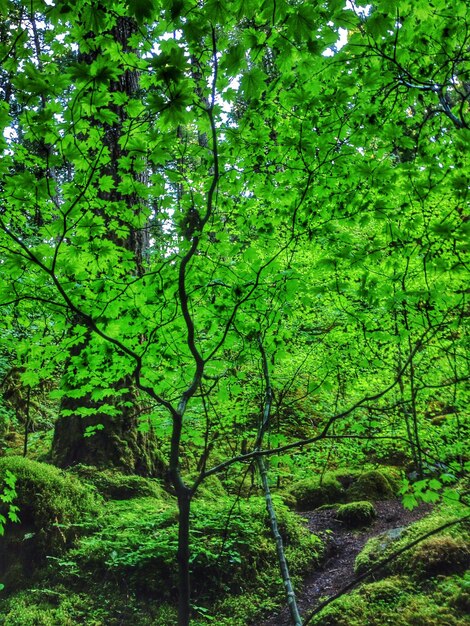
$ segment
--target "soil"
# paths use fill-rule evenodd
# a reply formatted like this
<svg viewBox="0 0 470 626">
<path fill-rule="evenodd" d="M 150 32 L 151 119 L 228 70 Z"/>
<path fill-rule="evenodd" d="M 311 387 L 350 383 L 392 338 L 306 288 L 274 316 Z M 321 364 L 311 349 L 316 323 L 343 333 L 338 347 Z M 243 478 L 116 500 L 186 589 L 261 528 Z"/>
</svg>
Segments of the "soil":
<svg viewBox="0 0 470 626">
<path fill-rule="evenodd" d="M 400 527 L 406 526 L 418 520 L 431 510 L 426 504 L 416 508 L 411 511 L 404 509 L 400 501 L 389 500 L 374 503 L 378 515 L 373 523 L 365 529 L 353 530 L 345 528 L 343 524 L 335 519 L 335 511 L 331 509 L 307 512 L 300 514 L 307 519 L 309 530 L 323 538 L 327 544 L 326 556 L 320 568 L 305 575 L 304 585 L 297 598 L 300 615 L 306 615 L 316 607 L 325 597 L 334 595 L 354 579 L 354 564 L 356 557 L 369 539 L 387 530 Z M 280 613 L 269 618 L 260 626 L 291 626 L 288 609 L 284 608 Z"/>
</svg>

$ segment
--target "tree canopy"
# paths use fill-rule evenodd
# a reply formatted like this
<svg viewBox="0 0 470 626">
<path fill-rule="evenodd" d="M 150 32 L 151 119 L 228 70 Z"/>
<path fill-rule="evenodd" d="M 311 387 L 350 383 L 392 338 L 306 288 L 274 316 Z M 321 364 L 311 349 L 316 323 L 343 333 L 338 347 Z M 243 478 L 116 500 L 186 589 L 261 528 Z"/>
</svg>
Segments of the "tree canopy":
<svg viewBox="0 0 470 626">
<path fill-rule="evenodd" d="M 0 1 L 0 125 L 0 273 L 0 372 L 17 366 L 22 385 L 35 394 L 50 380 L 63 417 L 80 416 L 89 440 L 132 413 L 136 428 L 158 440 L 180 510 L 180 564 L 181 625 L 189 623 L 188 530 L 191 498 L 205 479 L 223 470 L 236 472 L 255 459 L 269 458 L 273 473 L 289 472 L 289 465 L 338 453 L 346 457 L 352 440 L 357 443 L 354 454 L 375 455 L 379 446 L 411 456 L 417 476 L 424 480 L 426 463 L 445 462 L 454 472 L 463 471 L 468 370 L 468 165 L 470 138 L 469 8 L 465 1 L 379 0 L 368 6 L 337 0 L 316 3 L 290 0 L 130 0 L 113 2 L 8 0 Z M 437 430 L 423 427 L 445 414 Z M 418 496 L 410 487 L 409 503 Z"/>
</svg>

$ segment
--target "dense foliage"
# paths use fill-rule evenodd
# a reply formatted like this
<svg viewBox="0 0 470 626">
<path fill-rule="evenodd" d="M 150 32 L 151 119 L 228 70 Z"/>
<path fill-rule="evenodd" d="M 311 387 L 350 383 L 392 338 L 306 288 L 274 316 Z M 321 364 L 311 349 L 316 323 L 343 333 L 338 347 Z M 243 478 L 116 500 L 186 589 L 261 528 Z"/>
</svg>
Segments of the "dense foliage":
<svg viewBox="0 0 470 626">
<path fill-rule="evenodd" d="M 268 487 L 289 488 L 283 497 L 310 506 L 347 500 L 378 499 L 398 491 L 392 475 L 361 473 L 348 484 L 337 474 L 324 479 L 324 472 L 346 466 L 370 469 L 380 464 L 398 465 L 409 474 L 401 489 L 406 504 L 460 498 L 456 485 L 469 467 L 465 444 L 468 433 L 468 146 L 470 142 L 469 9 L 465 1 L 379 0 L 365 7 L 343 0 L 316 2 L 288 0 L 118 0 L 112 4 L 90 0 L 2 0 L 0 30 L 0 310 L 0 432 L 2 449 L 18 451 L 18 432 L 25 457 L 30 447 L 41 447 L 40 457 L 63 467 L 96 465 L 99 470 L 164 479 L 141 496 L 156 497 L 164 491 L 176 498 L 178 510 L 177 551 L 180 626 L 190 623 L 190 572 L 198 553 L 191 507 L 198 497 L 250 495 L 255 490 L 256 468 L 261 476 L 275 536 L 276 521 Z M 0 523 L 16 516 L 14 470 L 6 479 Z M 112 499 L 119 488 L 133 490 L 132 478 L 113 486 L 110 476 L 100 473 Z"/>
</svg>

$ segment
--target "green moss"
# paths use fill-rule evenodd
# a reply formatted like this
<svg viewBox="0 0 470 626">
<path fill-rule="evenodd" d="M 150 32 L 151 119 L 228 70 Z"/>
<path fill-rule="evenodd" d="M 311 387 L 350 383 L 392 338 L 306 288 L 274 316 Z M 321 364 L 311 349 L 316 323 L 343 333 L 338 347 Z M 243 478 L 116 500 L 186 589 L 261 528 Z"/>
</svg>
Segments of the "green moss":
<svg viewBox="0 0 470 626">
<path fill-rule="evenodd" d="M 218 476 L 212 475 L 207 478 L 201 483 L 196 492 L 195 497 L 196 499 L 213 500 L 217 500 L 220 498 L 226 497 L 227 493 L 221 481 Z"/>
<path fill-rule="evenodd" d="M 303 511 L 314 509 L 322 505 L 335 503 L 343 500 L 345 493 L 339 481 L 329 476 L 325 476 L 322 482 L 317 478 L 307 479 L 293 484 L 291 488 L 290 492 L 297 503 L 298 510 Z"/>
<path fill-rule="evenodd" d="M 468 620 L 462 621 L 463 616 L 455 614 L 449 606 L 440 606 L 430 600 L 428 595 L 422 595 L 414 594 L 409 597 L 407 604 L 403 607 L 403 611 L 401 617 L 401 622 L 409 626 L 463 626 L 466 622 L 468 625 Z"/>
<path fill-rule="evenodd" d="M 425 578 L 442 574 L 446 575 L 463 571 L 470 565 L 470 554 L 469 545 L 461 537 L 453 537 L 449 535 L 439 535 L 430 537 L 419 544 L 414 549 L 410 561 L 410 565 L 415 575 L 420 577 Z"/>
<path fill-rule="evenodd" d="M 376 470 L 372 470 L 360 474 L 348 490 L 347 497 L 349 501 L 362 499 L 375 500 L 386 500 L 394 497 L 395 493 L 394 489 L 389 480 L 381 471 Z"/>
<path fill-rule="evenodd" d="M 358 590 L 339 598 L 314 617 L 312 624 L 316 626 L 386 626 L 459 626 L 469 625 L 470 621 L 464 607 L 456 607 L 453 603 L 456 589 L 461 591 L 465 583 L 463 578 L 455 577 L 443 587 L 440 580 L 434 582 L 426 581 L 422 586 L 406 576 L 401 575 L 363 585 Z"/>
<path fill-rule="evenodd" d="M 360 476 L 361 472 L 357 470 L 352 470 L 348 468 L 341 468 L 334 471 L 325 473 L 325 477 L 330 477 L 340 482 L 341 486 L 347 491 L 356 480 Z"/>
<path fill-rule="evenodd" d="M 108 584 L 103 587 L 90 589 L 89 593 L 71 591 L 62 587 L 52 589 L 43 587 L 17 593 L 4 600 L 0 600 L 0 625 L 5 626 L 75 626 L 80 623 L 89 626 L 121 626 L 126 623 L 135 626 L 173 626 L 176 622 L 175 608 L 165 604 L 147 603 L 140 601 L 130 593 L 117 593 Z"/>
<path fill-rule="evenodd" d="M 0 483 L 7 469 L 17 477 L 16 487 L 17 495 L 16 504 L 20 509 L 19 513 L 21 524 L 30 526 L 38 532 L 47 534 L 61 527 L 62 532 L 72 525 L 83 521 L 83 517 L 97 511 L 97 502 L 92 490 L 80 483 L 78 479 L 50 465 L 17 456 L 0 458 Z M 0 484 L 0 490 L 4 485 Z"/>
<path fill-rule="evenodd" d="M 406 528 L 396 528 L 381 534 L 369 540 L 356 559 L 355 568 L 357 573 L 361 573 L 378 562 L 385 559 L 394 552 L 398 551 L 420 536 L 428 533 L 446 523 L 459 518 L 458 509 L 439 509 Z M 468 556 L 468 548 L 464 552 L 462 545 L 468 545 L 469 534 L 464 525 L 455 525 L 438 534 L 431 537 L 395 558 L 391 563 L 386 566 L 386 570 L 390 572 L 409 572 L 421 576 L 426 574 L 420 574 L 426 561 L 426 541 L 435 546 L 435 564 L 445 562 L 444 551 L 445 544 L 458 555 L 458 563 L 463 562 Z M 448 536 L 456 540 L 451 544 L 449 540 L 441 541 L 442 536 Z M 429 563 L 429 573 L 433 566 Z M 416 558 L 416 563 L 412 560 Z M 424 545 L 424 549 L 420 546 Z M 421 559 L 418 555 L 422 555 Z"/>
<path fill-rule="evenodd" d="M 107 499 L 120 500 L 143 497 L 165 498 L 167 495 L 160 480 L 142 477 L 143 476 L 125 474 L 117 470 L 99 470 L 90 466 L 78 465 L 73 468 L 73 473 L 76 474 L 85 482 L 92 485 Z"/>
<path fill-rule="evenodd" d="M 322 505 L 345 502 L 352 502 L 362 500 L 383 500 L 393 498 L 398 493 L 401 483 L 401 477 L 396 468 L 382 468 L 378 470 L 359 471 L 347 468 L 325 473 L 322 477 L 314 477 L 298 481 L 293 484 L 289 491 L 291 499 L 297 503 L 297 508 L 302 511 L 318 508 Z"/>
<path fill-rule="evenodd" d="M 83 525 L 95 517 L 99 510 L 99 504 L 93 491 L 80 483 L 78 479 L 65 473 L 50 465 L 16 456 L 0 458 L 0 493 L 3 488 L 2 482 L 7 470 L 16 476 L 16 485 L 17 497 L 14 502 L 19 508 L 20 523 L 7 523 L 4 536 L 0 538 L 0 579 L 9 591 L 20 588 L 30 583 L 31 578 L 44 563 L 46 557 L 62 553 L 74 542 L 83 529 Z"/>
<path fill-rule="evenodd" d="M 369 501 L 357 501 L 341 505 L 337 510 L 336 515 L 337 519 L 349 527 L 361 527 L 370 525 L 377 515 L 375 508 Z"/>
<path fill-rule="evenodd" d="M 73 626 L 82 622 L 84 615 L 81 600 L 73 594 L 62 594 L 50 591 L 41 592 L 37 591 L 33 593 L 23 592 L 18 594 L 11 598 L 9 603 L 3 606 L 3 613 L 2 626 Z M 92 626 L 101 626 L 104 622 L 91 620 L 86 622 Z"/>
<path fill-rule="evenodd" d="M 107 579 L 126 580 L 126 584 L 137 593 L 152 594 L 163 600 L 173 600 L 176 595 L 177 510 L 173 503 L 146 498 L 107 503 L 105 515 L 99 520 L 100 531 L 81 539 L 77 548 L 69 552 L 66 565 L 62 567 L 62 580 L 72 577 L 77 569 L 90 580 L 97 581 Z M 191 563 L 193 578 L 194 597 L 208 601 L 222 592 L 235 593 L 257 587 L 261 573 L 277 566 L 275 547 L 267 524 L 264 500 L 257 498 L 236 503 L 226 497 L 215 501 L 193 502 L 191 532 Z M 321 542 L 307 530 L 303 521 L 278 501 L 276 505 L 281 529 L 289 556 L 293 573 L 301 574 L 317 560 L 322 547 Z M 55 564 L 55 576 L 59 574 Z"/>
<path fill-rule="evenodd" d="M 366 584 L 359 589 L 358 593 L 366 599 L 368 603 L 386 602 L 392 605 L 397 603 L 405 594 L 413 591 L 413 585 L 406 579 L 395 576 L 392 577 Z"/>
</svg>

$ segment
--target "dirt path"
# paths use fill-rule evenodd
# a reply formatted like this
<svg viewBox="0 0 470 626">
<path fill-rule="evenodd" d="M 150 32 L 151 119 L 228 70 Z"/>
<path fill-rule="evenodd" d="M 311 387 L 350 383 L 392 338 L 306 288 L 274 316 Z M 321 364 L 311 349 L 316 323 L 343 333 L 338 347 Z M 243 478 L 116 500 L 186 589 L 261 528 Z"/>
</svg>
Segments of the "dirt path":
<svg viewBox="0 0 470 626">
<path fill-rule="evenodd" d="M 302 514 L 308 521 L 308 527 L 310 531 L 326 539 L 328 544 L 326 558 L 320 569 L 306 575 L 303 589 L 298 595 L 298 603 L 300 612 L 304 615 L 315 608 L 321 597 L 330 596 L 338 592 L 354 578 L 354 566 L 355 558 L 362 549 L 368 539 L 387 530 L 408 525 L 424 516 L 431 509 L 427 506 L 422 506 L 410 511 L 404 509 L 399 501 L 384 501 L 375 503 L 377 514 L 377 518 L 371 526 L 363 530 L 349 530 L 336 520 L 334 511 L 328 510 L 307 512 Z M 280 613 L 269 618 L 260 626 L 290 626 L 290 621 L 287 609 L 283 609 Z"/>
</svg>

